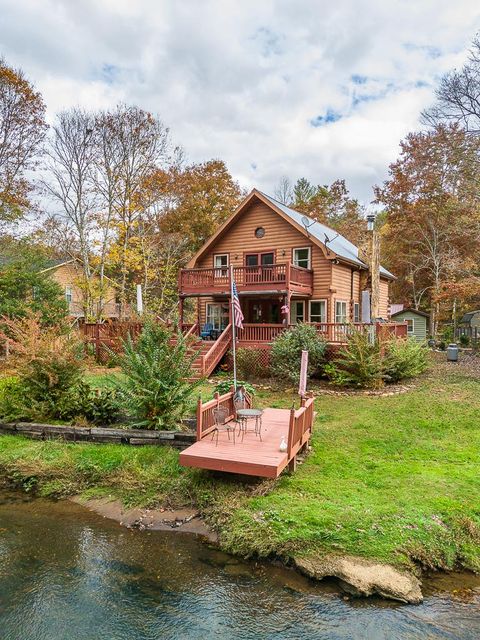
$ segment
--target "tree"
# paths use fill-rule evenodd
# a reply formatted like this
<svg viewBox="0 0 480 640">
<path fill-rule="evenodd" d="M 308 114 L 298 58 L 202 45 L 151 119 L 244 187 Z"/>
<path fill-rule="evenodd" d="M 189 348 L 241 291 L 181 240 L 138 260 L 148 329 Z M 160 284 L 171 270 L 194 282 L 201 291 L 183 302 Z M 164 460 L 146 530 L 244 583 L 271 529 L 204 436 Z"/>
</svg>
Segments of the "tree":
<svg viewBox="0 0 480 640">
<path fill-rule="evenodd" d="M 389 178 L 382 187 L 376 189 L 377 201 L 386 207 L 387 217 L 383 235 L 388 265 L 399 278 L 395 286 L 396 294 L 414 302 L 416 306 L 424 306 L 430 309 L 431 332 L 436 333 L 442 305 L 446 299 L 441 293 L 479 268 L 478 255 L 480 248 L 480 205 L 476 179 L 480 169 L 480 142 L 455 125 L 439 125 L 432 131 L 409 134 L 401 144 L 401 157 L 390 166 Z"/>
<path fill-rule="evenodd" d="M 70 237 L 73 242 L 71 246 L 63 247 L 73 257 L 79 257 L 83 272 L 82 291 L 85 317 L 89 318 L 95 315 L 95 297 L 92 287 L 92 271 L 91 256 L 94 232 L 94 213 L 98 205 L 98 198 L 93 186 L 92 177 L 95 160 L 94 130 L 95 122 L 92 114 L 78 107 L 58 114 L 46 147 L 47 160 L 46 165 L 47 173 L 42 182 L 45 191 L 60 208 L 60 212 L 56 217 L 59 223 L 56 231 L 65 238 Z"/>
<path fill-rule="evenodd" d="M 293 187 L 294 200 L 293 207 L 297 210 L 332 228 L 355 244 L 361 244 L 366 228 L 363 209 L 357 200 L 350 196 L 344 180 L 336 180 L 330 185 L 313 185 L 304 178 L 300 178 Z"/>
<path fill-rule="evenodd" d="M 461 70 L 454 70 L 444 75 L 436 92 L 437 103 L 422 113 L 423 119 L 426 123 L 434 126 L 439 123 L 458 123 L 468 131 L 476 134 L 480 134 L 480 37 L 476 36 L 473 42 L 468 61 Z"/>
<path fill-rule="evenodd" d="M 278 201 L 287 206 L 291 206 L 293 202 L 294 198 L 293 187 L 290 180 L 287 176 L 282 176 L 274 190 L 274 196 Z"/>
<path fill-rule="evenodd" d="M 174 170 L 171 176 L 170 186 L 175 196 L 174 202 L 169 202 L 164 218 L 163 229 L 168 232 L 184 235 L 188 240 L 191 251 L 196 251 L 236 209 L 245 195 L 238 184 L 232 177 L 223 161 L 216 159 Z"/>
<path fill-rule="evenodd" d="M 67 314 L 67 307 L 64 295 L 59 285 L 41 270 L 49 264 L 39 254 L 38 250 L 18 244 L 16 257 L 4 258 L 5 263 L 0 268 L 0 315 L 12 318 L 22 318 L 31 313 L 39 314 L 42 324 L 46 326 L 53 326 L 64 321 Z"/>
<path fill-rule="evenodd" d="M 145 198 L 145 184 L 151 174 L 172 164 L 178 151 L 171 148 L 169 130 L 150 113 L 134 106 L 119 105 L 114 111 L 103 114 L 100 119 L 103 131 L 103 156 L 98 165 L 98 173 L 103 176 L 97 184 L 103 183 L 105 187 L 103 192 L 109 214 L 114 217 L 119 247 L 117 267 L 119 271 L 118 284 L 118 291 L 122 314 L 127 301 L 128 265 L 130 244 L 142 215 L 150 204 Z"/>
<path fill-rule="evenodd" d="M 30 197 L 33 186 L 27 177 L 27 172 L 35 168 L 39 152 L 47 126 L 45 122 L 45 105 L 41 96 L 28 81 L 21 70 L 14 70 L 0 57 L 0 222 L 14 220 L 20 217 L 31 205 Z"/>
</svg>

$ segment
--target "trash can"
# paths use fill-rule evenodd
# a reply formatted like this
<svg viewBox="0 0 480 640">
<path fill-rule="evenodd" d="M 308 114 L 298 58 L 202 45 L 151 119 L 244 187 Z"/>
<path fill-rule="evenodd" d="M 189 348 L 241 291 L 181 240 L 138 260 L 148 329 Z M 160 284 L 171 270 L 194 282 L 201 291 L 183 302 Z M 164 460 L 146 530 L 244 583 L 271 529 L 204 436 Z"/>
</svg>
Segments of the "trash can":
<svg viewBox="0 0 480 640">
<path fill-rule="evenodd" d="M 453 343 L 452 343 L 448 345 L 447 350 L 447 361 L 453 362 L 457 362 L 458 360 L 458 348 L 457 344 Z"/>
</svg>

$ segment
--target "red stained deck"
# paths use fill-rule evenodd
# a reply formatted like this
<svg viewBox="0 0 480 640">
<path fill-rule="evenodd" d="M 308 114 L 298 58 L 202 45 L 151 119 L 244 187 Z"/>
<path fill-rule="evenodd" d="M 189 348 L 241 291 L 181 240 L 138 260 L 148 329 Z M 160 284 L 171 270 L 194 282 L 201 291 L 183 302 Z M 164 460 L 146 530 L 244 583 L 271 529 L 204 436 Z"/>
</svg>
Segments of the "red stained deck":
<svg viewBox="0 0 480 640">
<path fill-rule="evenodd" d="M 262 421 L 262 442 L 253 430 L 254 421 L 249 421 L 249 428 L 242 443 L 241 436 L 236 439 L 236 444 L 229 440 L 226 432 L 219 432 L 218 447 L 216 443 L 216 436 L 207 435 L 183 451 L 180 455 L 180 463 L 185 466 L 271 478 L 277 478 L 289 462 L 288 454 L 278 451 L 282 436 L 288 441 L 291 412 L 286 409 L 268 408 L 264 410 Z"/>
</svg>

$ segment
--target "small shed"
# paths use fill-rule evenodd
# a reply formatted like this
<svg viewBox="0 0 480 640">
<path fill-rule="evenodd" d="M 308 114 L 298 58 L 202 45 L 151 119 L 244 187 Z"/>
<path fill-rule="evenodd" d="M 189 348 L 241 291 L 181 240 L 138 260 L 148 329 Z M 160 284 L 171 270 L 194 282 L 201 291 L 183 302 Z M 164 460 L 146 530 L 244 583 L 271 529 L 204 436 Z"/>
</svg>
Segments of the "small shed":
<svg viewBox="0 0 480 640">
<path fill-rule="evenodd" d="M 473 311 L 465 313 L 459 323 L 459 326 L 464 327 L 473 328 L 475 327 L 480 328 L 480 310 L 475 310 L 477 311 Z"/>
<path fill-rule="evenodd" d="M 419 310 L 411 308 L 404 308 L 391 314 L 391 318 L 398 322 L 407 321 L 407 334 L 409 337 L 413 337 L 419 342 L 424 342 L 427 338 L 427 330 L 429 314 Z"/>
</svg>

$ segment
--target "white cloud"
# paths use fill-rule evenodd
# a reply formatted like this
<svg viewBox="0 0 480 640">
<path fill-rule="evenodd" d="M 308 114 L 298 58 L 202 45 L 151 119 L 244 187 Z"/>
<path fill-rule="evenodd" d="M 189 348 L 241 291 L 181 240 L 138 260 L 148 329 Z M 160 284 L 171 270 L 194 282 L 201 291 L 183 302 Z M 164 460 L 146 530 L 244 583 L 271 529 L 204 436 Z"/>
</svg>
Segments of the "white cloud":
<svg viewBox="0 0 480 640">
<path fill-rule="evenodd" d="M 193 162 L 221 156 L 232 172 L 246 187 L 256 186 L 271 193 L 280 175 L 303 176 L 322 184 L 344 176 L 353 194 L 365 201 L 371 200 L 371 186 L 385 178 L 388 165 L 397 156 L 399 139 L 418 125 L 419 112 L 432 101 L 434 85 L 445 71 L 464 62 L 470 41 L 480 26 L 477 0 L 458 0 L 454 5 L 448 0 L 338 0 L 334 3 L 321 3 L 316 0 L 243 0 L 182 0 L 144 1 L 115 0 L 0 0 L 0 52 L 14 65 L 21 66 L 45 96 L 51 119 L 56 111 L 77 104 L 90 108 L 105 107 L 122 99 L 158 113 Z"/>
</svg>

